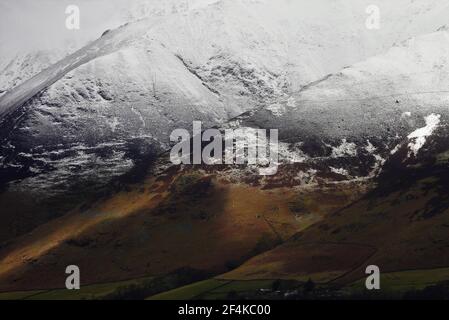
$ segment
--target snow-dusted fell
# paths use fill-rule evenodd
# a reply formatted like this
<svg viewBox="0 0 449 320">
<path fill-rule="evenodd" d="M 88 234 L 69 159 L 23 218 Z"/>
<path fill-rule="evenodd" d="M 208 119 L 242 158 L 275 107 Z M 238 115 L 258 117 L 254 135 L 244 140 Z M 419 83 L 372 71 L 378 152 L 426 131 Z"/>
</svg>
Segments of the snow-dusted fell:
<svg viewBox="0 0 449 320">
<path fill-rule="evenodd" d="M 148 17 L 135 21 L 139 16 L 132 14 L 132 22 L 104 33 L 102 37 L 92 42 L 21 84 L 10 88 L 0 97 L 1 135 L 2 182 L 15 181 L 13 186 L 52 193 L 45 187 L 64 192 L 68 182 L 100 181 L 105 184 L 110 178 L 128 171 L 137 161 L 168 148 L 170 131 L 180 127 L 190 128 L 193 120 L 202 120 L 205 127 L 221 124 L 243 112 L 268 106 L 269 124 L 274 128 L 287 128 L 292 135 L 322 127 L 323 138 L 335 133 L 338 140 L 357 135 L 352 117 L 361 106 L 352 103 L 342 114 L 317 117 L 318 111 L 325 107 L 315 107 L 315 99 L 367 99 L 368 94 L 389 92 L 396 85 L 388 85 L 386 90 L 375 91 L 377 87 L 363 87 L 361 81 L 371 83 L 373 78 L 385 76 L 398 85 L 403 80 L 390 78 L 397 61 L 381 70 L 367 70 L 367 75 L 357 75 L 341 89 L 338 84 L 346 81 L 344 76 L 331 76 L 326 82 L 308 87 L 309 83 L 349 65 L 385 51 L 394 44 L 417 34 L 434 31 L 446 22 L 449 7 L 440 1 L 383 0 L 378 2 L 381 13 L 381 29 L 369 30 L 365 25 L 369 1 L 348 0 L 290 1 L 237 1 L 224 0 L 202 3 L 185 10 L 176 10 L 164 15 L 152 14 Z M 336 116 L 348 119 L 353 126 L 344 125 L 336 130 L 337 120 L 329 125 Z M 300 100 L 313 100 L 309 108 L 297 107 Z M 324 86 L 335 82 L 336 88 L 331 90 Z M 373 110 L 361 115 L 364 120 Z M 336 172 L 342 172 L 338 166 L 333 166 Z M 371 63 L 376 67 L 383 64 Z"/>
<path fill-rule="evenodd" d="M 376 56 L 356 64 L 313 84 L 294 94 L 284 101 L 240 117 L 234 121 L 234 125 L 245 127 L 279 128 L 280 139 L 288 144 L 288 149 L 307 158 L 301 162 L 304 170 L 315 170 L 321 178 L 329 178 L 330 173 L 334 180 L 336 174 L 345 179 L 363 178 L 376 173 L 391 154 L 395 154 L 402 146 L 409 151 L 404 154 L 409 157 L 416 157 L 431 136 L 438 133 L 438 128 L 447 126 L 449 118 L 449 33 L 444 28 L 437 32 L 404 41 L 391 49 L 385 54 Z M 283 163 L 291 162 L 289 158 L 284 156 Z"/>
<path fill-rule="evenodd" d="M 7 90 L 11 90 L 20 84 L 26 81 L 45 69 L 55 63 L 63 57 L 63 53 L 52 51 L 37 51 L 39 52 L 27 53 L 21 53 L 16 55 L 12 58 L 4 58 L 0 60 L 0 97 L 5 94 Z"/>
</svg>

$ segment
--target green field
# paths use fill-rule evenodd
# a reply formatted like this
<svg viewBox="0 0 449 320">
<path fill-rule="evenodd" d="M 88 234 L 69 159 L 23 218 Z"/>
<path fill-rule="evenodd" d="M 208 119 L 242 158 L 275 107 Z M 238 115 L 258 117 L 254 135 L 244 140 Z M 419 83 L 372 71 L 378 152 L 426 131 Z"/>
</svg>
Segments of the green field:
<svg viewBox="0 0 449 320">
<path fill-rule="evenodd" d="M 272 290 L 274 280 L 228 280 L 214 278 L 201 281 L 148 297 L 147 300 L 193 300 L 197 299 L 214 300 L 225 299 L 234 293 L 254 293 L 264 289 Z M 0 300 L 68 300 L 101 299 L 119 289 L 127 287 L 131 285 L 138 285 L 154 278 L 149 277 L 118 282 L 91 285 L 83 287 L 79 290 L 69 290 L 63 289 L 27 291 L 4 293 L 0 293 Z M 449 268 L 436 268 L 438 269 L 416 270 L 394 272 L 381 274 L 381 291 L 385 293 L 404 293 L 411 290 L 418 290 L 449 280 Z M 364 278 L 349 285 L 344 288 L 350 292 L 361 292 L 365 291 L 365 287 Z"/>
<path fill-rule="evenodd" d="M 72 290 L 60 289 L 48 290 L 26 291 L 22 292 L 0 293 L 0 300 L 77 300 L 100 299 L 107 295 L 112 293 L 118 289 L 126 287 L 130 285 L 142 283 L 142 282 L 153 279 L 150 277 L 143 278 L 125 281 L 101 284 L 90 285 L 83 287 L 79 290 Z"/>
<path fill-rule="evenodd" d="M 218 299 L 225 299 L 229 294 L 234 292 L 237 293 L 254 292 L 260 289 L 271 289 L 274 280 L 251 280 L 245 281 L 213 279 L 209 279 L 172 290 L 147 298 L 149 300 L 181 300 L 204 299 L 209 299 L 213 300 Z"/>
<path fill-rule="evenodd" d="M 226 281 L 214 279 L 210 279 L 202 281 L 196 283 L 178 288 L 147 298 L 149 300 L 190 300 L 195 298 L 205 293 L 221 287 L 230 281 Z"/>
<path fill-rule="evenodd" d="M 246 281 L 240 280 L 226 280 L 214 278 L 192 284 L 149 297 L 148 300 L 193 300 L 198 299 L 213 300 L 226 299 L 233 293 L 241 294 L 248 293 L 253 294 L 263 289 L 272 289 L 275 280 L 250 280 Z M 387 273 L 381 274 L 381 293 L 386 294 L 401 294 L 413 290 L 419 290 L 449 280 L 449 268 L 437 268 L 439 269 L 417 270 L 413 270 Z M 366 293 L 365 284 L 365 278 L 350 284 L 342 289 L 348 293 L 355 293 L 359 292 Z"/>
<path fill-rule="evenodd" d="M 422 289 L 428 286 L 447 281 L 449 281 L 449 268 L 439 268 L 435 269 L 414 270 L 395 272 L 381 274 L 381 290 L 396 292 L 403 292 L 416 289 L 417 290 Z M 358 290 L 365 288 L 365 279 L 353 283 L 346 288 Z"/>
<path fill-rule="evenodd" d="M 0 293 L 0 300 L 23 300 L 28 298 L 32 296 L 39 295 L 37 294 L 48 292 L 44 290 L 41 291 L 26 291 L 16 292 Z"/>
</svg>

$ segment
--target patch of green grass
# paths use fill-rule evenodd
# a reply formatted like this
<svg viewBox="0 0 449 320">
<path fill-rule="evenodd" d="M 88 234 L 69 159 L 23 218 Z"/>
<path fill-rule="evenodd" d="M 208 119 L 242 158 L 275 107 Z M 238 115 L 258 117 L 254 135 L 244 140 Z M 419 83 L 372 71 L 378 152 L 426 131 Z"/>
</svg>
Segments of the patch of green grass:
<svg viewBox="0 0 449 320">
<path fill-rule="evenodd" d="M 28 297 L 36 295 L 40 293 L 47 292 L 45 291 L 22 291 L 20 292 L 12 292 L 0 293 L 0 300 L 22 300 L 28 298 Z"/>
<path fill-rule="evenodd" d="M 0 295 L 0 300 L 82 300 L 99 299 L 113 292 L 119 288 L 128 286 L 134 284 L 136 284 L 153 279 L 151 277 L 110 283 L 90 285 L 82 287 L 80 290 L 71 290 L 63 289 L 47 290 L 20 292 L 2 293 Z"/>
<path fill-rule="evenodd" d="M 211 277 L 211 274 L 207 272 L 187 267 L 184 267 L 176 270 L 165 275 L 160 276 L 148 281 L 143 282 L 137 285 L 131 285 L 120 288 L 111 294 L 104 297 L 107 300 L 143 300 L 147 298 L 185 286 L 202 281 Z"/>
<path fill-rule="evenodd" d="M 213 279 L 209 279 L 178 288 L 159 294 L 146 298 L 149 300 L 189 300 L 224 285 L 230 281 Z"/>
<path fill-rule="evenodd" d="M 386 290 L 404 292 L 413 289 L 422 289 L 430 285 L 435 284 L 449 280 L 449 268 L 436 268 L 438 269 L 415 270 L 387 273 L 381 274 L 381 288 Z M 362 279 L 347 286 L 350 289 L 356 289 L 365 288 L 365 279 Z"/>
<path fill-rule="evenodd" d="M 113 292 L 119 288 L 142 282 L 152 278 L 144 278 L 142 279 L 138 279 L 113 283 L 100 284 L 83 287 L 79 290 L 65 290 L 67 289 L 54 290 L 39 294 L 31 297 L 31 299 L 36 300 L 87 300 L 100 299 L 104 296 Z"/>
<path fill-rule="evenodd" d="M 169 291 L 147 298 L 149 300 L 185 300 L 200 299 L 213 300 L 226 299 L 230 294 L 235 293 L 255 292 L 261 289 L 271 289 L 274 281 L 272 280 L 257 280 L 239 281 L 231 280 L 209 279 Z"/>
</svg>

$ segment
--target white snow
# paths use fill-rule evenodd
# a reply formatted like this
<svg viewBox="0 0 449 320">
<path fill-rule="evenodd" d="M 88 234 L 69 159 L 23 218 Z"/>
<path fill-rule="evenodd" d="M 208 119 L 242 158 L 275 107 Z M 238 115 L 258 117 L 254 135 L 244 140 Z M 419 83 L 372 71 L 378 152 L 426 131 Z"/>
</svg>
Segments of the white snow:
<svg viewBox="0 0 449 320">
<path fill-rule="evenodd" d="M 401 144 L 396 145 L 391 151 L 390 154 L 392 155 L 396 154 L 399 150 L 401 146 Z"/>
<path fill-rule="evenodd" d="M 295 108 L 296 106 L 296 101 L 295 97 L 292 96 L 288 98 L 287 102 L 287 106 L 291 108 Z"/>
<path fill-rule="evenodd" d="M 118 30 L 113 30 L 101 40 L 94 41 L 79 53 L 27 85 L 40 89 L 31 91 L 25 87 L 14 95 L 3 94 L 0 110 L 6 105 L 12 104 L 21 97 L 34 94 L 80 64 L 136 42 L 140 45 L 143 39 L 163 43 L 169 52 L 179 54 L 197 66 L 205 66 L 211 58 L 220 55 L 231 58 L 244 66 L 254 66 L 259 79 L 276 92 L 279 88 L 273 83 L 265 83 L 273 76 L 285 79 L 285 89 L 293 91 L 330 73 L 337 72 L 343 67 L 383 52 L 397 41 L 435 30 L 445 23 L 449 12 L 449 7 L 440 1 L 430 0 L 411 1 L 407 0 L 384 0 L 378 1 L 382 11 L 382 28 L 375 32 L 365 29 L 366 6 L 372 3 L 366 0 L 316 0 L 312 3 L 308 0 L 293 1 L 281 0 L 254 1 L 250 0 L 196 0 L 186 1 L 138 0 L 129 5 L 128 1 L 116 0 L 116 12 L 110 14 L 110 21 L 103 19 L 104 12 L 99 13 L 101 25 L 111 28 L 122 22 L 132 22 Z M 92 6 L 89 18 L 102 8 L 110 13 L 111 5 L 104 0 Z M 89 39 L 95 34 L 100 35 L 96 27 L 91 29 L 90 25 L 83 27 L 82 32 L 88 28 Z M 67 33 L 66 37 L 71 37 L 73 33 Z M 231 80 L 226 84 L 231 87 Z M 413 24 L 408 23 L 413 18 Z M 82 9 L 89 10 L 89 6 Z"/>
<path fill-rule="evenodd" d="M 113 131 L 124 128 L 129 136 L 154 136 L 156 140 L 168 135 L 171 127 L 199 116 L 214 125 L 262 103 L 277 117 L 286 116 L 284 107 L 273 102 L 287 100 L 286 107 L 300 110 L 303 106 L 302 97 L 291 95 L 304 86 L 346 66 L 383 52 L 395 43 L 409 37 L 434 31 L 447 20 L 449 6 L 440 0 L 378 0 L 382 13 L 382 29 L 375 32 L 365 29 L 366 7 L 372 1 L 358 0 L 303 0 L 294 1 L 284 0 L 250 1 L 238 0 L 204 1 L 194 2 L 188 10 L 172 14 L 172 1 L 147 1 L 133 12 L 130 7 L 130 24 L 110 32 L 21 85 L 17 85 L 40 70 L 25 71 L 25 66 L 16 68 L 13 77 L 7 79 L 0 71 L 0 90 L 7 86 L 8 90 L 0 99 L 0 113 L 21 104 L 43 89 L 50 87 L 43 96 L 48 102 L 61 104 L 60 108 L 47 108 L 52 116 L 69 116 L 72 124 L 79 125 L 88 120 L 100 129 L 106 127 Z M 440 33 L 409 41 L 390 50 L 388 54 L 372 58 L 354 68 L 345 69 L 334 78 L 336 86 L 308 91 L 312 99 L 366 99 L 368 95 L 403 93 L 425 100 L 428 96 L 418 91 L 446 90 L 446 58 L 449 52 L 447 33 Z M 409 137 L 412 153 L 417 153 L 438 124 L 432 115 L 426 118 L 426 127 L 418 130 Z M 356 144 L 343 139 L 340 145 L 332 149 L 332 157 L 357 156 Z M 306 161 L 304 155 L 281 143 L 281 156 L 292 162 Z M 61 160 L 61 170 L 70 164 L 81 165 L 89 161 L 90 153 L 79 152 L 65 163 Z M 104 88 L 114 95 L 114 99 L 97 99 L 95 91 L 101 87 L 90 83 L 91 79 L 102 82 Z M 118 153 L 109 159 L 114 166 L 127 165 L 124 155 Z M 414 109 L 402 101 L 397 107 L 408 117 Z M 375 115 L 382 114 L 382 108 L 390 108 L 392 104 L 381 101 Z M 96 111 L 90 115 L 77 110 L 79 106 Z M 163 5 L 171 13 L 164 15 L 156 14 Z M 371 153 L 377 151 L 369 141 L 366 150 Z M 241 120 L 237 120 L 228 126 L 238 126 Z M 38 123 L 37 128 L 46 127 L 46 123 Z M 374 155 L 379 163 L 384 160 L 378 155 Z M 36 102 L 32 107 L 44 109 Z M 327 113 L 331 119 L 339 114 Z M 352 83 L 344 83 L 345 79 L 352 79 Z M 333 168 L 336 173 L 345 169 Z M 51 122 L 47 127 L 56 128 Z M 22 74 L 24 78 L 14 79 Z M 371 113 L 365 113 L 368 120 Z"/>
<path fill-rule="evenodd" d="M 367 141 L 367 146 L 365 148 L 366 151 L 371 154 L 374 153 L 377 149 L 368 139 Z"/>
<path fill-rule="evenodd" d="M 350 176 L 348 171 L 346 169 L 342 168 L 338 168 L 330 167 L 331 172 L 347 177 L 349 177 Z"/>
<path fill-rule="evenodd" d="M 440 122 L 441 115 L 437 114 L 431 114 L 425 118 L 426 126 L 422 128 L 420 128 L 408 135 L 408 138 L 410 141 L 408 145 L 409 151 L 408 155 L 409 157 L 413 154 L 416 157 L 420 149 L 424 146 L 426 142 L 426 138 L 433 134 L 433 133 L 438 126 Z"/>
<path fill-rule="evenodd" d="M 337 147 L 333 147 L 332 150 L 332 157 L 337 158 L 348 156 L 355 156 L 357 155 L 356 144 L 351 142 L 351 143 L 346 140 L 347 139 L 342 139 L 341 144 Z"/>
<path fill-rule="evenodd" d="M 300 149 L 301 145 L 301 143 L 297 144 L 291 144 L 283 142 L 279 142 L 278 145 L 279 160 L 284 163 L 288 163 L 290 164 L 297 163 L 301 163 L 305 162 L 308 158 L 308 156 Z"/>
<path fill-rule="evenodd" d="M 284 105 L 277 103 L 276 103 L 267 107 L 266 109 L 272 113 L 275 117 L 279 117 L 283 115 L 284 114 L 286 109 Z"/>
</svg>

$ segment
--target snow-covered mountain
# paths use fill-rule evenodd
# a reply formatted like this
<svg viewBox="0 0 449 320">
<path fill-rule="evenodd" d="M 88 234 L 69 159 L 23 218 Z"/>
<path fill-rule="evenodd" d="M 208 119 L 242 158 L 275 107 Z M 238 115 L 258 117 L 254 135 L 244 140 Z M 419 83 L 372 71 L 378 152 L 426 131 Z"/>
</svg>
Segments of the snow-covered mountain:
<svg viewBox="0 0 449 320">
<path fill-rule="evenodd" d="M 12 58 L 7 58 L 0 60 L 0 97 L 5 94 L 7 90 L 11 90 L 20 84 L 26 81 L 64 57 L 64 53 L 53 50 L 51 51 L 40 51 L 28 53 L 21 53 L 16 55 Z"/>
<path fill-rule="evenodd" d="M 381 29 L 371 31 L 365 27 L 367 1 L 320 0 L 312 4 L 308 1 L 224 1 L 207 2 L 158 14 L 143 3 L 143 16 L 150 13 L 150 17 L 134 21 L 142 16 L 131 10 L 131 22 L 113 30 L 107 30 L 102 37 L 56 63 L 20 85 L 8 88 L 0 99 L 0 113 L 3 117 L 2 128 L 1 170 L 3 183 L 13 182 L 11 187 L 47 193 L 64 192 L 74 182 L 86 185 L 88 181 L 106 182 L 115 176 L 123 174 L 141 160 L 168 148 L 171 130 L 181 127 L 190 128 L 193 120 L 203 120 L 204 127 L 222 124 L 243 112 L 268 106 L 268 124 L 274 128 L 283 127 L 298 140 L 328 118 L 315 116 L 326 107 L 289 107 L 279 116 L 269 111 L 288 100 L 290 105 L 308 99 L 323 99 L 323 92 L 316 89 L 333 81 L 342 81 L 338 75 L 308 89 L 308 84 L 349 65 L 385 51 L 395 43 L 414 35 L 433 31 L 445 23 L 449 7 L 445 1 L 380 1 Z M 335 122 L 323 129 L 323 139 L 337 132 L 338 139 L 350 139 L 345 135 L 356 136 L 351 127 L 338 133 Z M 334 91 L 333 99 L 340 95 L 350 95 L 360 84 L 357 77 L 346 91 Z M 369 92 L 357 91 L 352 99 L 364 99 Z M 353 105 L 346 112 L 351 117 L 359 106 Z M 387 66 L 383 73 L 390 76 Z"/>
<path fill-rule="evenodd" d="M 447 134 L 439 128 L 447 127 L 449 116 L 449 65 L 447 59 L 449 52 L 449 34 L 447 28 L 442 28 L 437 32 L 409 39 L 395 46 L 386 53 L 370 58 L 314 83 L 289 97 L 284 101 L 245 114 L 231 122 L 232 127 L 278 128 L 282 146 L 280 154 L 284 169 L 277 175 L 265 182 L 273 184 L 277 181 L 290 181 L 294 185 L 300 185 L 304 183 L 301 177 L 307 176 L 307 182 L 323 182 L 360 179 L 378 174 L 386 160 L 400 150 L 405 150 L 402 161 L 406 164 L 411 159 L 418 157 L 426 147 L 427 139 L 435 140 L 434 135 Z"/>
<path fill-rule="evenodd" d="M 389 271 L 448 266 L 444 253 L 448 229 L 444 214 L 437 220 L 422 220 L 447 211 L 447 191 L 449 74 L 449 28 L 445 27 L 449 9 L 447 1 L 417 0 L 377 1 L 381 19 L 379 31 L 365 28 L 369 1 L 354 0 L 282 1 L 231 1 L 221 0 L 176 7 L 157 1 L 142 1 L 122 12 L 129 22 L 116 29 L 105 30 L 101 37 L 46 68 L 43 62 L 28 70 L 27 62 L 13 63 L 14 73 L 1 75 L 8 87 L 0 99 L 0 173 L 1 191 L 2 223 L 0 229 L 0 281 L 3 290 L 31 290 L 63 286 L 64 268 L 75 261 L 82 270 L 86 284 L 98 283 L 160 275 L 185 266 L 218 274 L 232 269 L 251 258 L 284 242 L 294 245 L 286 254 L 276 255 L 261 271 L 271 271 L 274 264 L 281 269 L 271 279 L 304 270 L 329 274 L 333 278 L 360 267 L 362 259 L 383 257 Z M 276 176 L 260 176 L 252 166 L 177 166 L 170 163 L 168 155 L 170 133 L 176 128 L 191 129 L 193 120 L 202 120 L 203 127 L 279 129 L 280 166 Z M 250 264 L 244 274 L 259 278 L 261 269 Z M 307 263 L 312 248 L 314 264 L 326 257 L 332 267 Z M 359 256 L 352 241 L 345 250 L 349 238 L 366 245 Z M 308 233 L 305 243 L 318 245 L 299 248 L 294 243 L 304 235 Z M 377 183 L 381 184 L 375 195 L 366 193 Z M 373 245 L 380 249 L 372 256 Z M 138 175 L 139 181 L 126 179 Z M 109 183 L 119 176 L 118 183 Z"/>
</svg>

